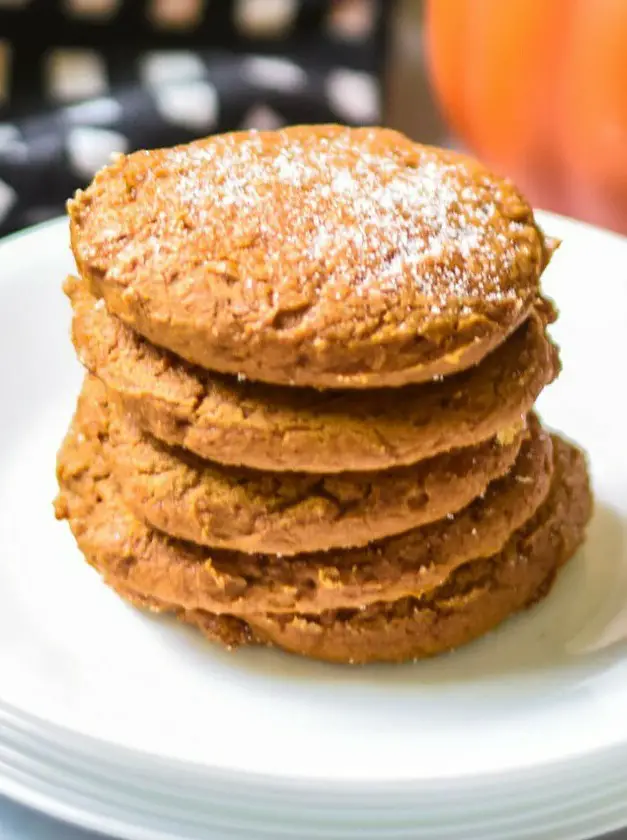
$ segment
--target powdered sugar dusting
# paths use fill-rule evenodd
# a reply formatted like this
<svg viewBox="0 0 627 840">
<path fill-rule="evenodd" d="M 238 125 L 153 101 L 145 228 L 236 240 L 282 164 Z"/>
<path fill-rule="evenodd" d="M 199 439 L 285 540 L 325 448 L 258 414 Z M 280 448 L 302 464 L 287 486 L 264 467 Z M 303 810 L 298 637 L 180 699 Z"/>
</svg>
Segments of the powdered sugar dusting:
<svg viewBox="0 0 627 840">
<path fill-rule="evenodd" d="M 210 230 L 216 243 L 222 238 L 245 248 L 253 240 L 264 254 L 268 275 L 275 277 L 287 263 L 304 277 L 324 277 L 324 287 L 339 300 L 349 286 L 359 297 L 411 293 L 413 306 L 421 302 L 433 316 L 452 303 L 459 311 L 480 297 L 486 301 L 517 297 L 516 283 L 507 282 L 510 275 L 524 273 L 524 260 L 529 260 L 528 219 L 523 212 L 505 213 L 499 183 L 462 157 L 425 148 L 382 144 L 378 132 L 363 130 L 358 134 L 348 129 L 325 136 L 275 134 L 272 144 L 256 132 L 235 141 L 229 135 L 169 152 L 166 166 L 179 172 L 174 198 L 191 228 Z"/>
</svg>

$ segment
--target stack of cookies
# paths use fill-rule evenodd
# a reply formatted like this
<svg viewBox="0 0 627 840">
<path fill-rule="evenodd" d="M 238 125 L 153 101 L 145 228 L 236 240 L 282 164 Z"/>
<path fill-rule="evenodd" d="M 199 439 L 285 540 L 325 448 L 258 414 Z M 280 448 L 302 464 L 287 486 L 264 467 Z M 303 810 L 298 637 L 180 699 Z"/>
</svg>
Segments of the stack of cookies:
<svg viewBox="0 0 627 840">
<path fill-rule="evenodd" d="M 584 457 L 573 445 L 544 432 L 533 412 L 534 400 L 559 371 L 558 353 L 545 332 L 555 312 L 540 293 L 539 280 L 552 251 L 518 190 L 463 155 L 416 145 L 394 131 L 321 126 L 213 137 L 187 146 L 120 157 L 70 202 L 71 236 L 79 274 L 65 283 L 73 308 L 73 341 L 87 374 L 72 424 L 59 454 L 57 516 L 68 520 L 83 555 L 121 596 L 147 609 L 172 612 L 226 645 L 271 644 L 302 655 L 339 662 L 398 661 L 432 655 L 468 642 L 547 593 L 558 569 L 581 542 L 592 505 Z"/>
</svg>

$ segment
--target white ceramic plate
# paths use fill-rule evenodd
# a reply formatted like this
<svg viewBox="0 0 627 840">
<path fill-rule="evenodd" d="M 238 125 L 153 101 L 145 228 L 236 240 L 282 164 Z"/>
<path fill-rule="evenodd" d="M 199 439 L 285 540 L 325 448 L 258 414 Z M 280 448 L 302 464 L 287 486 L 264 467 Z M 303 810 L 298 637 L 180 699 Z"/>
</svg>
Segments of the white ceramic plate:
<svg viewBox="0 0 627 840">
<path fill-rule="evenodd" d="M 72 266 L 65 221 L 41 227 L 0 244 L 0 546 L 0 791 L 62 816 L 131 837 L 203 837 L 212 825 L 216 836 L 279 836 L 297 825 L 300 837 L 468 837 L 472 826 L 486 837 L 586 837 L 627 823 L 627 445 L 624 432 L 627 348 L 627 240 L 566 220 L 543 215 L 545 230 L 565 240 L 546 275 L 545 290 L 556 299 L 562 315 L 553 332 L 562 347 L 564 374 L 540 399 L 543 418 L 584 445 L 590 454 L 597 504 L 586 547 L 564 572 L 548 600 L 480 642 L 443 658 L 415 665 L 350 669 L 313 663 L 271 651 L 245 650 L 233 655 L 208 645 L 194 632 L 165 619 L 147 617 L 122 604 L 83 562 L 66 527 L 52 518 L 55 453 L 70 418 L 82 375 L 69 340 L 69 308 L 59 287 Z"/>
</svg>

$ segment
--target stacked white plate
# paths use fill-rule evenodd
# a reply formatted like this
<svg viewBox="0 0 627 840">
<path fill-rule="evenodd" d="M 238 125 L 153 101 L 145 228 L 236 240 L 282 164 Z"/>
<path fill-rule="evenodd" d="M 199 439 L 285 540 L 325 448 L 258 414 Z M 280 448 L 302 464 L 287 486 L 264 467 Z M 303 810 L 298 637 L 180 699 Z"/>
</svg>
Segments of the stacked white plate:
<svg viewBox="0 0 627 840">
<path fill-rule="evenodd" d="M 59 286 L 72 267 L 64 221 L 42 227 L 0 244 L 0 791 L 31 806 L 82 825 L 125 838 L 279 838 L 481 840 L 584 838 L 627 824 L 627 240 L 558 218 L 542 215 L 546 231 L 565 240 L 546 275 L 545 290 L 557 300 L 562 315 L 553 332 L 562 349 L 564 374 L 541 398 L 540 409 L 546 423 L 564 429 L 589 450 L 597 502 L 587 544 L 562 575 L 549 599 L 478 643 L 439 659 L 413 665 L 351 669 L 312 663 L 272 651 L 244 650 L 233 655 L 207 644 L 199 635 L 166 619 L 142 615 L 121 603 L 83 562 L 66 527 L 53 519 L 55 453 L 70 418 L 82 376 L 69 340 L 69 310 Z"/>
</svg>

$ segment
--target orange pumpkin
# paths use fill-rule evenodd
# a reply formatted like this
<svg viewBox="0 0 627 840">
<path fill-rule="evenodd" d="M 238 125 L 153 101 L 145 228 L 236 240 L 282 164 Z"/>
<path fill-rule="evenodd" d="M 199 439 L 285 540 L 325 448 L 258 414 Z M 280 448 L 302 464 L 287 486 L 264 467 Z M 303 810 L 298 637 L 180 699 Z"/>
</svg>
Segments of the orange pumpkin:
<svg viewBox="0 0 627 840">
<path fill-rule="evenodd" d="M 434 88 L 448 122 L 468 148 L 519 183 L 535 204 L 627 232 L 627 0 L 426 0 L 426 26 L 429 62 Z"/>
</svg>

